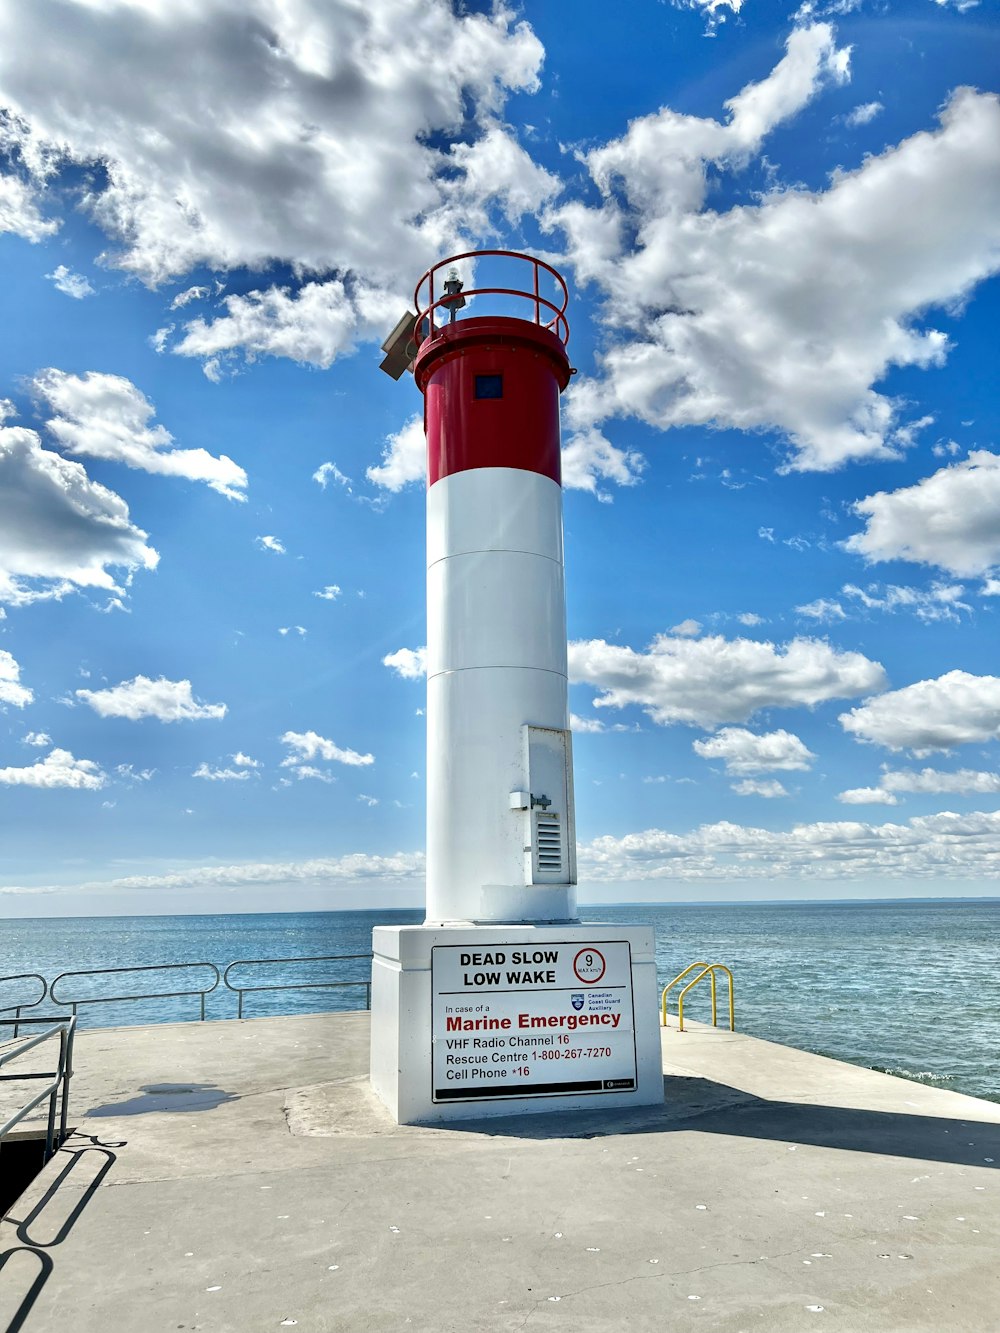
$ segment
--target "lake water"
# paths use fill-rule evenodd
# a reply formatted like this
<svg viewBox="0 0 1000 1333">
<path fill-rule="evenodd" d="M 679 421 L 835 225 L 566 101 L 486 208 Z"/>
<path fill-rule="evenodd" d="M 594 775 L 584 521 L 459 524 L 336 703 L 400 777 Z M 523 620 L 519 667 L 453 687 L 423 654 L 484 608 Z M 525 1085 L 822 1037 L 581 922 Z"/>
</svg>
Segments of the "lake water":
<svg viewBox="0 0 1000 1333">
<path fill-rule="evenodd" d="M 588 920 L 648 922 L 656 928 L 658 969 L 661 986 L 695 958 L 728 964 L 735 974 L 737 1028 L 746 1033 L 1000 1102 L 1000 1009 L 996 979 L 1000 970 L 1000 901 L 617 907 L 584 909 Z M 233 960 L 369 953 L 373 925 L 420 922 L 421 912 L 381 912 L 76 918 L 0 921 L 0 975 L 39 973 L 49 981 L 65 971 L 208 961 L 222 969 Z M 246 1016 L 365 1007 L 364 987 L 268 992 L 246 995 Z M 80 1024 L 102 1026 L 198 1018 L 197 996 L 82 1006 Z M 64 981 L 56 994 L 80 997 L 210 984 L 213 974 L 184 971 Z M 370 965 L 363 959 L 344 963 L 241 969 L 241 981 L 363 980 Z M 237 995 L 221 987 L 206 997 L 207 1018 L 235 1017 Z M 0 1009 L 31 997 L 31 983 L 0 983 Z M 699 1020 L 708 1017 L 707 986 L 689 996 L 686 1012 Z M 720 1019 L 725 1013 L 724 987 L 720 986 Z"/>
</svg>

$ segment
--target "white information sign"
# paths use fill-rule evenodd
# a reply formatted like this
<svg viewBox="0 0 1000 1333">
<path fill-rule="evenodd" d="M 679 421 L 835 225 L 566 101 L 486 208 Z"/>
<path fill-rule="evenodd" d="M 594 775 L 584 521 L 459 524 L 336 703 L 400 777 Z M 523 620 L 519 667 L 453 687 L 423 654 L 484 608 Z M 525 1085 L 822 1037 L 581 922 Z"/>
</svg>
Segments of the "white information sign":
<svg viewBox="0 0 1000 1333">
<path fill-rule="evenodd" d="M 582 944 L 578 941 L 433 947 L 432 952 L 432 1098 L 435 1103 L 491 1099 L 633 1091 L 636 1087 L 636 1056 L 630 944 L 621 940 Z"/>
</svg>

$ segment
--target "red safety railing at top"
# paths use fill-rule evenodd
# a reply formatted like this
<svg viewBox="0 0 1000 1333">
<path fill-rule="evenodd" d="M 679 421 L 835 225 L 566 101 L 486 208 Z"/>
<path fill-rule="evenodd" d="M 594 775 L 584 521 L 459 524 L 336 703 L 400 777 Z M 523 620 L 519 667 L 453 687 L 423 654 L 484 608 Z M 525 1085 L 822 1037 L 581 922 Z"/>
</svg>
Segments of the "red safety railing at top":
<svg viewBox="0 0 1000 1333">
<path fill-rule="evenodd" d="M 507 250 L 483 249 L 454 255 L 440 261 L 424 273 L 415 288 L 414 301 L 417 311 L 413 341 L 418 347 L 428 337 L 434 336 L 441 326 L 435 323 L 435 312 L 445 310 L 450 323 L 456 301 L 453 295 L 445 294 L 435 299 L 435 277 L 441 270 L 465 260 L 495 257 L 523 261 L 532 266 L 532 285 L 530 290 L 510 287 L 479 287 L 463 288 L 461 295 L 466 301 L 472 297 L 501 296 L 520 298 L 529 302 L 534 308 L 534 323 L 555 333 L 565 345 L 569 339 L 569 326 L 565 315 L 569 297 L 568 287 L 562 275 L 548 263 L 533 256 Z M 557 292 L 562 298 L 562 304 L 558 305 L 540 293 L 540 270 L 544 270 L 555 281 Z M 553 316 L 543 322 L 543 310 Z M 426 287 L 426 298 L 421 294 Z"/>
</svg>

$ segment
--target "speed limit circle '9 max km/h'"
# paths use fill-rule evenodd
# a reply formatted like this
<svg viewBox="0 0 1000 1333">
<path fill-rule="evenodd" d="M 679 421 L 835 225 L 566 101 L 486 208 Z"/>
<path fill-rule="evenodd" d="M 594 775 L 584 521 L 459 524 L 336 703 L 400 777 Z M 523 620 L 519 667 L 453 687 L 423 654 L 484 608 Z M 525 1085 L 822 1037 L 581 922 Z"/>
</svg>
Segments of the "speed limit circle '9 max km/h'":
<svg viewBox="0 0 1000 1333">
<path fill-rule="evenodd" d="M 601 980 L 606 970 L 606 962 L 602 953 L 595 948 L 581 949 L 574 958 L 573 967 L 574 973 L 583 984 L 593 984 Z"/>
</svg>

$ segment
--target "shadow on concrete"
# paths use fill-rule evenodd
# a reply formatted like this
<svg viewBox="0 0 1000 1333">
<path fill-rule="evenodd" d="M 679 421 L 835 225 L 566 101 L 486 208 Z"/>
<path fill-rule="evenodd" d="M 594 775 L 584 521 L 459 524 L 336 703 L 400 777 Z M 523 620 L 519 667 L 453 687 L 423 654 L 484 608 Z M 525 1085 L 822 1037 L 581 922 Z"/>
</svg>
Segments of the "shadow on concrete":
<svg viewBox="0 0 1000 1333">
<path fill-rule="evenodd" d="M 540 1115 L 460 1121 L 447 1128 L 495 1136 L 537 1140 L 605 1137 L 682 1131 L 811 1146 L 991 1169 L 1000 1168 L 1000 1123 L 955 1120 L 925 1115 L 769 1100 L 702 1077 L 664 1076 L 665 1102 L 660 1106 L 592 1111 L 551 1112 Z"/>
<path fill-rule="evenodd" d="M 125 1146 L 124 1142 L 105 1144 L 91 1136 L 77 1136 L 88 1138 L 93 1147 L 61 1148 L 55 1159 L 67 1157 L 58 1174 L 39 1200 L 20 1221 L 10 1211 L 3 1220 L 15 1226 L 18 1244 L 0 1253 L 0 1274 L 9 1266 L 10 1270 L 4 1279 L 5 1296 L 10 1297 L 21 1263 L 17 1256 L 30 1255 L 33 1263 L 24 1294 L 2 1333 L 18 1333 L 23 1327 L 43 1288 L 54 1270 L 54 1260 L 47 1251 L 65 1240 L 117 1159 L 112 1149 Z M 48 1239 L 36 1234 L 43 1229 L 52 1231 Z"/>
<path fill-rule="evenodd" d="M 92 1108 L 85 1113 L 88 1118 L 139 1115 L 154 1112 L 186 1113 L 212 1110 L 223 1104 L 239 1099 L 239 1095 L 224 1091 L 213 1084 L 167 1084 L 144 1085 L 139 1090 L 143 1095 L 117 1103 L 109 1103 Z"/>
<path fill-rule="evenodd" d="M 0 1253 L 0 1282 L 6 1290 L 5 1294 L 15 1290 L 21 1265 L 18 1256 L 25 1255 L 30 1256 L 28 1277 L 34 1276 L 28 1285 L 24 1295 L 4 1329 L 4 1333 L 16 1333 L 24 1327 L 27 1318 L 54 1267 L 53 1259 L 43 1251 L 29 1247 L 15 1246 Z M 10 1272 L 4 1272 L 9 1267 Z"/>
</svg>

